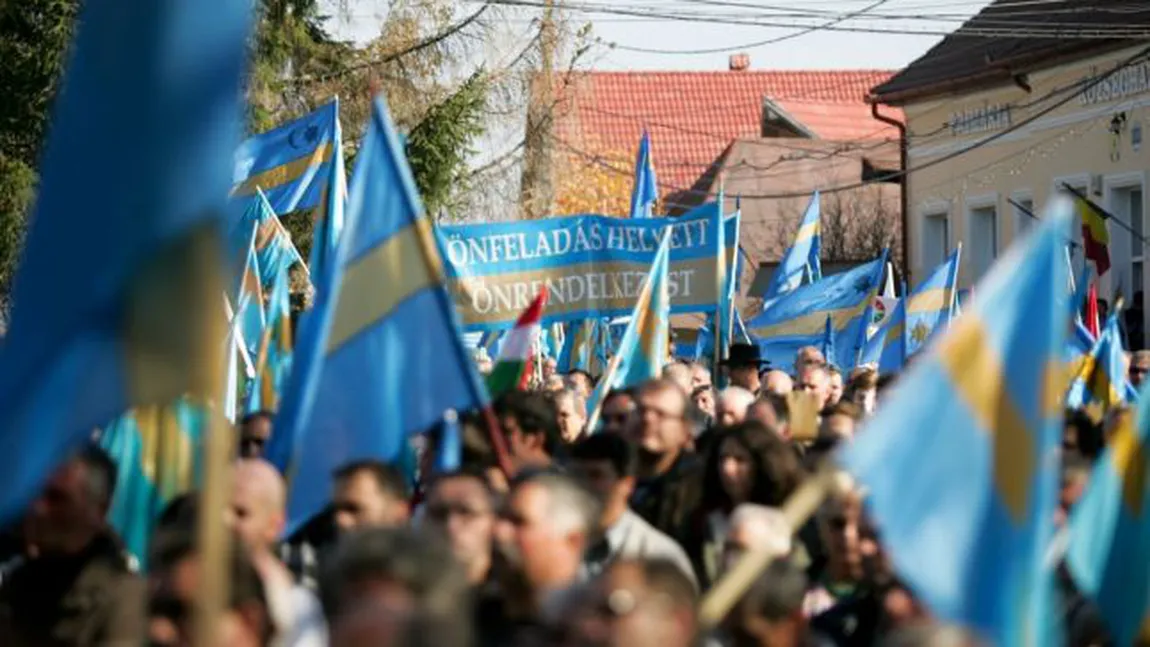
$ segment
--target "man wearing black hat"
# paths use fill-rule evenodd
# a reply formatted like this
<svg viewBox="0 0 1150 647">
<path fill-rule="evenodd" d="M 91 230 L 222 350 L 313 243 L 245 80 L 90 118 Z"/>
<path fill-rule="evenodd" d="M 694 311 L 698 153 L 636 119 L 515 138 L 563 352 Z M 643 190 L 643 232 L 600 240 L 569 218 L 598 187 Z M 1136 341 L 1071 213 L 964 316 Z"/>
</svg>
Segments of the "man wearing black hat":
<svg viewBox="0 0 1150 647">
<path fill-rule="evenodd" d="M 760 370 L 765 366 L 769 365 L 768 361 L 762 359 L 759 346 L 754 344 L 732 344 L 729 349 L 729 358 L 722 363 L 726 367 L 729 385 L 739 386 L 757 395 L 760 390 Z"/>
</svg>

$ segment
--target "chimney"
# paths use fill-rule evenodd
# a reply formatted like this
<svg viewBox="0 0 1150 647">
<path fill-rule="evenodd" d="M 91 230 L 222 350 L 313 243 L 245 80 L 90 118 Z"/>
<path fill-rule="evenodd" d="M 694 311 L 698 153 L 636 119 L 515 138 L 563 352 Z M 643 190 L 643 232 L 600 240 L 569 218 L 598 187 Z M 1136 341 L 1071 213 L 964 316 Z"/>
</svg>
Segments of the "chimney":
<svg viewBox="0 0 1150 647">
<path fill-rule="evenodd" d="M 729 56 L 729 71 L 738 72 L 749 70 L 750 65 L 750 58 L 748 53 L 737 53 Z"/>
</svg>

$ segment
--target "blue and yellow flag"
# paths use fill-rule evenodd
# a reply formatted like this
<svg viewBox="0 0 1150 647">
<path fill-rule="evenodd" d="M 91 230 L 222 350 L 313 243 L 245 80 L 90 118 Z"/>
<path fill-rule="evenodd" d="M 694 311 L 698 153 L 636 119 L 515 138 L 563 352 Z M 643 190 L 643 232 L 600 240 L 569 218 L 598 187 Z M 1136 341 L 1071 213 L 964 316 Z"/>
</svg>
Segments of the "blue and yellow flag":
<svg viewBox="0 0 1150 647">
<path fill-rule="evenodd" d="M 645 129 L 642 134 L 636 160 L 634 183 L 631 199 L 630 218 L 649 218 L 653 216 L 654 205 L 658 199 L 657 181 L 652 159 L 649 133 Z"/>
<path fill-rule="evenodd" d="M 446 290 L 441 253 L 421 203 L 397 135 L 382 99 L 376 99 L 368 131 L 359 154 L 348 202 L 348 220 L 332 262 L 322 269 L 315 307 L 303 321 L 293 360 L 296 364 L 282 400 L 273 440 L 268 449 L 269 459 L 285 468 L 291 485 L 288 505 L 289 531 L 322 509 L 331 494 L 331 472 L 342 464 L 359 459 L 395 460 L 400 456 L 411 433 L 424 431 L 439 421 L 447 409 L 463 411 L 482 406 L 488 398 L 461 339 L 455 309 Z"/>
<path fill-rule="evenodd" d="M 792 244 L 784 254 L 763 296 L 765 311 L 776 298 L 801 286 L 806 276 L 812 282 L 822 279 L 820 255 L 821 246 L 820 201 L 820 194 L 816 191 L 809 202 Z"/>
<path fill-rule="evenodd" d="M 979 298 L 905 374 L 868 426 L 838 458 L 868 492 L 867 501 L 898 574 L 941 620 L 973 629 L 985 643 L 1005 647 L 1061 644 L 1056 638 L 1057 607 L 1052 605 L 1054 564 L 1046 558 L 1053 533 L 1053 517 L 1058 481 L 1062 402 L 1060 355 L 1066 337 L 1066 270 L 1061 247 L 1070 227 L 1071 204 L 1064 200 L 1055 204 L 1040 229 L 1009 250 L 979 286 Z"/>
<path fill-rule="evenodd" d="M 586 319 L 571 324 L 558 359 L 557 370 L 563 373 L 567 373 L 573 370 L 582 370 L 594 375 L 600 374 L 605 367 L 601 364 L 596 350 L 598 339 L 602 333 L 603 325 L 599 319 Z"/>
<path fill-rule="evenodd" d="M 882 288 L 882 275 L 885 268 L 886 251 L 879 258 L 849 270 L 800 287 L 781 296 L 766 310 L 747 323 L 747 327 L 761 348 L 763 357 L 777 365 L 789 365 L 800 348 L 810 345 L 819 346 L 823 340 L 827 316 L 832 318 L 835 339 L 836 357 L 827 359 L 845 371 L 855 366 L 858 354 L 865 344 L 869 311 L 878 293 Z"/>
<path fill-rule="evenodd" d="M 313 239 L 309 262 L 313 268 L 318 268 L 331 261 L 334 255 L 337 244 L 345 223 L 345 213 L 348 189 L 343 155 L 341 129 L 337 117 L 334 128 L 332 161 L 327 172 L 327 181 L 318 210 L 313 215 Z M 338 97 L 334 101 L 338 114 Z"/>
<path fill-rule="evenodd" d="M 279 400 L 290 374 L 292 359 L 292 340 L 289 293 L 289 278 L 286 269 L 281 269 L 270 294 L 266 314 L 266 323 L 259 343 L 255 366 L 255 377 L 249 391 L 245 409 L 249 413 L 260 411 L 278 411 Z"/>
<path fill-rule="evenodd" d="M 267 290 L 271 289 L 280 269 L 289 269 L 297 263 L 307 269 L 302 257 L 292 241 L 290 234 L 272 209 L 262 190 L 242 204 L 244 210 L 237 219 L 229 236 L 229 242 L 236 258 L 245 252 L 250 242 L 254 246 L 261 285 Z M 255 230 L 254 243 L 251 239 L 253 226 Z"/>
<path fill-rule="evenodd" d="M 242 270 L 238 277 L 235 291 L 236 315 L 239 319 L 241 335 L 247 345 L 246 348 L 250 356 L 255 356 L 266 325 L 264 295 L 255 246 L 255 237 L 259 232 L 254 231 L 249 243 Z"/>
<path fill-rule="evenodd" d="M 67 70 L 55 102 L 43 159 L 38 196 L 14 286 L 12 317 L 0 359 L 0 522 L 17 514 L 56 465 L 91 436 L 93 429 L 136 405 L 165 402 L 190 390 L 214 397 L 222 376 L 221 353 L 225 332 L 219 313 L 219 297 L 226 288 L 221 275 L 223 226 L 232 152 L 238 140 L 242 81 L 251 8 L 247 0 L 169 0 L 161 3 L 94 0 L 83 4 Z"/>
<path fill-rule="evenodd" d="M 663 237 L 649 272 L 639 293 L 635 307 L 619 343 L 615 348 L 618 363 L 599 381 L 588 402 L 588 411 L 593 411 L 610 390 L 638 385 L 646 381 L 659 377 L 668 356 L 670 304 L 668 282 L 668 266 L 670 246 L 669 228 Z"/>
<path fill-rule="evenodd" d="M 281 215 L 320 206 L 331 179 L 333 162 L 338 159 L 339 141 L 338 100 L 334 99 L 313 112 L 267 132 L 252 137 L 243 142 L 235 152 L 232 195 L 237 199 L 256 195 L 260 189 L 264 192 L 274 212 Z"/>
<path fill-rule="evenodd" d="M 1148 495 L 1150 460 L 1147 443 L 1150 426 L 1150 392 L 1144 389 L 1140 396 L 1136 413 L 1122 415 L 1102 455 L 1096 463 L 1086 491 L 1071 513 L 1069 547 L 1066 558 L 1068 567 L 1079 589 L 1095 602 L 1108 627 L 1116 645 L 1132 645 L 1150 639 L 1150 542 L 1150 499 Z"/>
<path fill-rule="evenodd" d="M 957 292 L 957 281 L 961 252 L 961 243 L 952 254 L 923 281 L 908 298 L 905 310 L 906 352 L 908 356 L 918 352 L 937 331 L 945 329 L 953 318 Z"/>
<path fill-rule="evenodd" d="M 140 407 L 124 414 L 105 427 L 99 443 L 117 464 L 118 477 L 108 518 L 132 554 L 145 566 L 152 531 L 160 514 L 174 498 L 198 488 L 200 484 L 200 445 L 208 426 L 208 414 L 206 408 L 182 397 L 169 405 Z"/>
<path fill-rule="evenodd" d="M 1082 358 L 1077 375 L 1072 384 L 1067 399 L 1067 405 L 1072 408 L 1092 408 L 1099 419 L 1113 407 L 1131 400 L 1132 389 L 1127 386 L 1125 353 L 1122 342 L 1122 335 L 1118 323 L 1118 311 L 1110 315 L 1099 337 L 1089 352 Z"/>
</svg>

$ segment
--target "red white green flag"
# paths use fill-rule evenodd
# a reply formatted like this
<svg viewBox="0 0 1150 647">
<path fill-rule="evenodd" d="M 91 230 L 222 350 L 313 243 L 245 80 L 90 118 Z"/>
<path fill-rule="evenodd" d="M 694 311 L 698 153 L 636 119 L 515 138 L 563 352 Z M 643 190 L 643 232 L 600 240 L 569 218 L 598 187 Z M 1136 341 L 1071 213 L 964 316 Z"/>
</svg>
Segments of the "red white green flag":
<svg viewBox="0 0 1150 647">
<path fill-rule="evenodd" d="M 540 323 L 547 296 L 547 291 L 545 287 L 517 320 L 515 327 L 509 332 L 503 343 L 498 360 L 486 381 L 490 396 L 495 397 L 507 391 L 527 388 L 532 366 L 533 350 L 541 329 Z"/>
</svg>

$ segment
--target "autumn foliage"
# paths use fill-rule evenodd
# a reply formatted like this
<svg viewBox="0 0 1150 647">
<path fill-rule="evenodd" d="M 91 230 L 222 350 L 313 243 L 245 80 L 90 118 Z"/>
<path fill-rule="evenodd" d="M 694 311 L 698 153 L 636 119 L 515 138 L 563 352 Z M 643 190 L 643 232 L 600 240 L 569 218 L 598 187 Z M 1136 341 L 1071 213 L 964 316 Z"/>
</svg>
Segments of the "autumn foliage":
<svg viewBox="0 0 1150 647">
<path fill-rule="evenodd" d="M 590 158 L 582 156 L 566 156 L 557 161 L 555 172 L 555 199 L 552 211 L 555 215 L 597 214 L 615 216 L 628 216 L 633 179 L 631 170 L 623 167 L 617 160 L 628 158 L 628 152 L 619 152 Z"/>
</svg>

